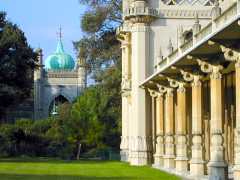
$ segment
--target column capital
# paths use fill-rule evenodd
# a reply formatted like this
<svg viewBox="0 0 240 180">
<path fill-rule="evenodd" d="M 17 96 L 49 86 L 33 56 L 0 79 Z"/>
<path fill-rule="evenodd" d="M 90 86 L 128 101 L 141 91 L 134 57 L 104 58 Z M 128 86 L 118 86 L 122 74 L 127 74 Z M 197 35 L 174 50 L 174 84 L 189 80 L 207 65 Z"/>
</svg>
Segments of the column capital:
<svg viewBox="0 0 240 180">
<path fill-rule="evenodd" d="M 221 70 L 223 70 L 223 66 L 221 65 L 213 65 L 199 59 L 197 59 L 197 61 L 200 67 L 202 72 L 206 73 L 210 73 L 211 75 L 210 77 L 213 79 L 221 79 L 222 77 Z"/>
<path fill-rule="evenodd" d="M 159 84 L 157 84 L 157 86 L 159 90 L 159 92 L 163 94 L 166 93 L 167 90 L 166 87 L 163 86 Z"/>
<path fill-rule="evenodd" d="M 212 72 L 210 77 L 212 78 L 210 79 L 221 79 L 222 77 L 221 69 L 222 70 L 223 70 L 223 66 L 213 66 L 212 68 Z"/>
<path fill-rule="evenodd" d="M 168 79 L 170 86 L 170 87 L 175 88 L 177 88 L 177 92 L 182 92 L 182 93 L 186 91 L 186 87 L 185 89 L 186 83 L 174 80 L 170 78 L 168 78 Z"/>
<path fill-rule="evenodd" d="M 220 47 L 222 51 L 224 54 L 224 58 L 228 61 L 236 62 L 240 60 L 240 53 L 230 48 L 228 48 L 222 45 L 220 45 Z"/>
<path fill-rule="evenodd" d="M 156 98 L 158 96 L 158 92 L 156 92 L 156 91 L 149 88 L 148 87 L 148 91 L 150 95 L 152 98 Z"/>
<path fill-rule="evenodd" d="M 178 83 L 178 87 L 177 92 L 180 93 L 185 93 L 186 92 L 185 83 Z"/>
<path fill-rule="evenodd" d="M 168 81 L 171 88 L 177 88 L 179 85 L 177 81 L 170 78 L 167 78 Z"/>
<path fill-rule="evenodd" d="M 193 81 L 194 77 L 194 75 L 190 73 L 183 70 L 180 70 L 180 71 L 182 75 L 184 80 L 188 82 L 189 82 Z"/>
<path fill-rule="evenodd" d="M 202 84 L 201 80 L 202 76 L 198 75 L 194 75 L 193 77 L 193 81 L 191 85 L 193 86 L 191 87 L 200 87 Z"/>
</svg>

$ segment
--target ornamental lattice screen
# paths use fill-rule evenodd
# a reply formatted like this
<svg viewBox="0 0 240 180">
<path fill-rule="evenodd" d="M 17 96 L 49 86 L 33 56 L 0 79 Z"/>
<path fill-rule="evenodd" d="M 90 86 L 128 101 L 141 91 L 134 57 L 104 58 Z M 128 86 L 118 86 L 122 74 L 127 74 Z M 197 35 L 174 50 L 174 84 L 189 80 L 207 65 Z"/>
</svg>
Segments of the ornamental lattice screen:
<svg viewBox="0 0 240 180">
<path fill-rule="evenodd" d="M 162 0 L 163 3 L 167 5 L 197 5 L 210 6 L 214 5 L 215 0 Z M 220 0 L 221 2 L 225 0 Z"/>
</svg>

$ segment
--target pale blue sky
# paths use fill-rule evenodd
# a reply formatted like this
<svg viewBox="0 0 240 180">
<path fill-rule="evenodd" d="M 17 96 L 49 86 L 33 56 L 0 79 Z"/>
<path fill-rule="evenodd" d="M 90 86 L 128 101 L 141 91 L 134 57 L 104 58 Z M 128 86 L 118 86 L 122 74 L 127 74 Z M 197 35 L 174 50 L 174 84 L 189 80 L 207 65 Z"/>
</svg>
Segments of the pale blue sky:
<svg viewBox="0 0 240 180">
<path fill-rule="evenodd" d="M 7 11 L 7 18 L 18 25 L 24 31 L 29 43 L 30 43 L 31 47 L 36 48 L 40 46 L 43 50 L 44 55 L 44 59 L 55 50 L 57 43 L 57 34 L 60 25 L 62 26 L 63 36 L 63 40 L 65 51 L 71 54 L 75 58 L 75 53 L 73 49 L 72 42 L 78 40 L 82 37 L 82 33 L 80 27 L 80 21 L 81 15 L 84 11 L 84 7 L 79 4 L 78 0 L 0 0 L 0 11 Z"/>
</svg>

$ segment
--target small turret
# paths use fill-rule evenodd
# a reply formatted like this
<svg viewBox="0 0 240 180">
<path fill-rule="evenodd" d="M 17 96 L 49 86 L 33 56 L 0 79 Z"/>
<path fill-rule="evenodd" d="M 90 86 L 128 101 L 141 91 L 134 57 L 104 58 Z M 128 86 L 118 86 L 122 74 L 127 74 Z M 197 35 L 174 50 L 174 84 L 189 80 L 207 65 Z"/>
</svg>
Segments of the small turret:
<svg viewBox="0 0 240 180">
<path fill-rule="evenodd" d="M 35 51 L 37 54 L 38 65 L 43 65 L 43 56 L 42 49 L 41 48 L 37 48 Z"/>
<path fill-rule="evenodd" d="M 77 66 L 78 76 L 78 95 L 81 95 L 79 94 L 83 91 L 82 90 L 86 88 L 87 84 L 87 74 L 86 65 L 86 61 L 84 56 L 82 56 L 78 58 Z"/>
<path fill-rule="evenodd" d="M 199 20 L 198 13 L 196 13 L 195 16 L 195 22 L 192 29 L 193 29 L 193 35 L 197 34 L 201 29 L 201 25 Z"/>
<path fill-rule="evenodd" d="M 39 48 L 34 51 L 37 53 L 37 58 L 36 67 L 34 71 L 34 119 L 36 120 L 41 119 L 42 109 L 42 101 L 41 97 L 42 93 L 42 87 L 43 69 L 43 55 L 42 50 L 43 49 Z"/>
<path fill-rule="evenodd" d="M 214 20 L 221 15 L 221 7 L 219 5 L 219 0 L 215 0 L 214 3 L 214 7 L 212 9 L 212 13 L 211 11 L 212 16 L 212 20 Z"/>
<path fill-rule="evenodd" d="M 43 52 L 41 48 L 37 48 L 35 51 L 37 55 L 37 58 L 36 67 L 34 71 L 34 79 L 35 81 L 40 80 L 41 80 L 43 71 Z"/>
<path fill-rule="evenodd" d="M 171 39 L 169 39 L 169 43 L 167 48 L 168 50 L 169 56 L 173 51 L 174 49 Z"/>
</svg>

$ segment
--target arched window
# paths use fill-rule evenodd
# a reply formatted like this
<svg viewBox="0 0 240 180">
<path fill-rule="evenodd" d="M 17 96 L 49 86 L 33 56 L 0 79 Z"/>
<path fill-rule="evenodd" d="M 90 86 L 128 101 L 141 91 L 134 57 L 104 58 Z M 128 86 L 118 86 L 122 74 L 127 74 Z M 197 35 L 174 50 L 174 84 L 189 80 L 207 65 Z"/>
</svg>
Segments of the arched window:
<svg viewBox="0 0 240 180">
<path fill-rule="evenodd" d="M 53 116 L 58 115 L 59 107 L 61 105 L 65 103 L 70 103 L 64 96 L 60 95 L 58 96 L 55 98 L 54 98 L 49 107 L 49 116 Z"/>
</svg>

